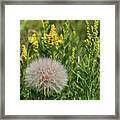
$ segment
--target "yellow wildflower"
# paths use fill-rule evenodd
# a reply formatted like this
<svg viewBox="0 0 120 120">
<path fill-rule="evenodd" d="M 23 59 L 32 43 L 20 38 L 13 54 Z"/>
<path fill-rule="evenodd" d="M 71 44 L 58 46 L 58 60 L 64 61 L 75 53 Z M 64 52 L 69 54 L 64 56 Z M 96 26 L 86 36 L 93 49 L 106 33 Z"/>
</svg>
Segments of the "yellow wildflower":
<svg viewBox="0 0 120 120">
<path fill-rule="evenodd" d="M 28 39 L 31 44 L 32 44 L 34 52 L 35 51 L 36 52 L 38 48 L 38 44 L 37 33 L 34 32 Z"/>
<path fill-rule="evenodd" d="M 31 43 L 32 43 L 37 40 L 37 35 L 38 34 L 34 33 L 32 35 L 28 37 L 28 41 Z"/>
<path fill-rule="evenodd" d="M 54 24 L 52 24 L 51 27 L 51 31 L 56 31 L 56 28 Z"/>
<path fill-rule="evenodd" d="M 21 54 L 21 58 L 23 63 L 26 61 L 27 57 L 27 51 L 25 45 L 22 45 Z"/>
<path fill-rule="evenodd" d="M 34 33 L 32 35 L 33 39 L 36 39 L 37 35 L 38 34 Z"/>
<path fill-rule="evenodd" d="M 51 38 L 51 44 L 54 45 L 55 43 L 55 38 L 58 36 L 55 25 L 53 25 L 55 24 L 51 25 L 51 30 L 49 34 L 49 35 Z"/>
<path fill-rule="evenodd" d="M 44 45 L 48 48 L 56 47 L 57 49 L 59 47 L 59 43 L 62 44 L 63 42 L 63 36 L 61 33 L 60 37 L 57 32 L 56 27 L 53 23 L 51 26 L 51 28 L 48 34 L 44 33 L 42 38 L 44 43 L 46 44 Z"/>
<path fill-rule="evenodd" d="M 44 33 L 42 38 L 45 43 L 47 43 L 47 36 L 49 36 L 45 33 Z"/>
<path fill-rule="evenodd" d="M 35 47 L 37 50 L 38 46 L 38 41 L 37 40 L 32 43 L 34 49 Z"/>
<path fill-rule="evenodd" d="M 58 45 L 58 36 L 55 36 L 56 44 L 56 48 Z"/>
</svg>

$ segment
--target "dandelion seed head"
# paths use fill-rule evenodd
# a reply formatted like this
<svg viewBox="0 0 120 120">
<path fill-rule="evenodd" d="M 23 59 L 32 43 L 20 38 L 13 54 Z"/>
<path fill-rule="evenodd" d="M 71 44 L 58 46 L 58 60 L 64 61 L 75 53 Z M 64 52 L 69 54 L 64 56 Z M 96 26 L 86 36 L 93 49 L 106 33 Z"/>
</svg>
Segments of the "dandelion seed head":
<svg viewBox="0 0 120 120">
<path fill-rule="evenodd" d="M 44 88 L 49 88 L 49 90 L 54 90 L 58 91 L 62 90 L 65 85 L 66 85 L 67 81 L 67 74 L 66 70 L 65 70 L 63 65 L 60 65 L 62 64 L 54 60 L 47 58 L 41 58 L 43 59 L 38 59 L 31 62 L 27 68 L 26 71 L 26 79 L 28 82 L 30 87 L 34 87 L 40 89 L 46 87 Z"/>
</svg>

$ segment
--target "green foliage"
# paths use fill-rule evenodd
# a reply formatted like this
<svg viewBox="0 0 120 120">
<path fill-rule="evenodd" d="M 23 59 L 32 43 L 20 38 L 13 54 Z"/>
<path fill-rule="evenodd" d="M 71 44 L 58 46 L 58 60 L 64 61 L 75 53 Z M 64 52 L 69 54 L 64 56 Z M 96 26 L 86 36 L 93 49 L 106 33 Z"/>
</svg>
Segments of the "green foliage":
<svg viewBox="0 0 120 120">
<path fill-rule="evenodd" d="M 53 20 L 49 21 L 45 20 L 46 21 L 33 20 L 35 21 L 27 20 L 21 20 L 20 25 L 21 46 L 21 50 L 20 57 L 21 55 L 20 66 L 20 99 L 23 100 L 99 100 L 100 98 L 100 21 L 98 20 L 85 20 L 87 21 L 81 20 L 77 21 L 65 20 L 56 20 L 58 21 Z M 41 58 L 42 57 L 46 57 L 54 59 L 58 61 L 62 64 L 63 64 L 67 71 L 68 75 L 68 79 L 67 86 L 64 87 L 62 91 L 58 92 L 54 91 L 50 94 L 44 90 L 38 91 L 34 89 L 29 88 L 28 84 L 25 79 L 26 72 L 26 68 L 29 63 L 33 60 L 37 58 Z M 24 45 L 25 45 L 24 49 L 22 49 L 23 44 Z M 27 54 L 26 56 L 26 52 L 27 50 Z M 24 62 L 23 60 L 24 57 Z"/>
</svg>

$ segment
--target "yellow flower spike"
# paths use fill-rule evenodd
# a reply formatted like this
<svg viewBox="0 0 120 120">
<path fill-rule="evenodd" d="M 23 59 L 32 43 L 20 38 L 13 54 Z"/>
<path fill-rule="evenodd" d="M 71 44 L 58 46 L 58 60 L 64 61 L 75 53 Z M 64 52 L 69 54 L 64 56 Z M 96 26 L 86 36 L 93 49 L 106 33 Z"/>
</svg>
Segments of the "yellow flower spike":
<svg viewBox="0 0 120 120">
<path fill-rule="evenodd" d="M 50 43 L 51 37 L 50 33 L 48 36 L 47 34 L 47 43 L 49 46 Z"/>
<path fill-rule="evenodd" d="M 90 39 L 91 39 L 91 35 L 90 28 L 90 24 L 88 20 L 85 21 L 87 26 L 86 29 L 87 27 L 87 38 Z"/>
<path fill-rule="evenodd" d="M 43 35 L 43 38 L 42 38 L 45 43 L 47 43 L 47 34 L 45 32 Z"/>
<path fill-rule="evenodd" d="M 49 33 L 48 39 L 48 43 L 52 45 L 53 46 L 54 46 L 56 37 L 57 34 L 55 25 L 53 23 L 51 26 L 51 29 Z M 50 42 L 51 39 L 51 44 Z"/>
<path fill-rule="evenodd" d="M 38 40 L 37 40 L 32 43 L 33 49 L 36 53 L 37 52 L 38 46 Z"/>
<path fill-rule="evenodd" d="M 28 37 L 29 44 L 30 43 L 32 43 L 37 40 L 37 35 L 38 34 L 34 33 L 32 35 Z"/>
<path fill-rule="evenodd" d="M 57 50 L 59 45 L 58 40 L 58 36 L 57 31 L 54 35 L 54 38 L 52 40 L 52 44 L 55 48 L 56 47 Z"/>
<path fill-rule="evenodd" d="M 46 47 L 49 48 L 56 47 L 57 50 L 59 46 L 59 42 L 61 45 L 63 42 L 63 36 L 61 33 L 60 37 L 57 32 L 56 27 L 53 23 L 51 26 L 51 28 L 48 34 L 43 35 L 43 40 L 45 44 Z M 46 38 L 45 39 L 45 37 L 46 37 Z"/>
<path fill-rule="evenodd" d="M 51 27 L 51 31 L 56 31 L 56 28 L 54 24 L 52 24 Z"/>
<path fill-rule="evenodd" d="M 33 45 L 34 48 L 38 48 L 38 41 L 34 41 L 32 45 Z"/>
<path fill-rule="evenodd" d="M 54 39 L 55 33 L 54 31 L 51 31 L 51 35 L 52 39 Z"/>
<path fill-rule="evenodd" d="M 47 37 L 48 39 L 48 34 L 44 33 L 44 43 L 47 44 L 48 42 Z"/>
<path fill-rule="evenodd" d="M 24 63 L 26 61 L 27 57 L 27 50 L 25 46 L 26 45 L 22 45 L 21 53 L 22 63 Z"/>
<path fill-rule="evenodd" d="M 75 62 L 75 48 L 73 46 L 72 51 L 72 64 L 76 63 Z"/>
<path fill-rule="evenodd" d="M 52 40 L 52 43 L 51 43 L 53 47 L 54 43 L 54 37 Z"/>
<path fill-rule="evenodd" d="M 56 43 L 56 48 L 58 45 L 58 36 L 55 37 Z"/>
<path fill-rule="evenodd" d="M 51 38 L 51 44 L 54 45 L 54 35 L 52 35 Z"/>
<path fill-rule="evenodd" d="M 30 43 L 32 43 L 33 51 L 35 51 L 36 52 L 38 48 L 38 44 L 37 33 L 36 32 L 32 32 L 34 33 L 28 38 Z"/>
</svg>

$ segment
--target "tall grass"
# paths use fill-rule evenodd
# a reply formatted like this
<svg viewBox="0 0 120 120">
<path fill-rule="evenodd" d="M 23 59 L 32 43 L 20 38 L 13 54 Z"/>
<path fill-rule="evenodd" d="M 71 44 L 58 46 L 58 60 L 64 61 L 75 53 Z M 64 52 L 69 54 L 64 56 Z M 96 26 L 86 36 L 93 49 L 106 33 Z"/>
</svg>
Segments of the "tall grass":
<svg viewBox="0 0 120 120">
<path fill-rule="evenodd" d="M 20 34 L 21 38 L 20 39 L 20 45 L 21 50 L 20 57 L 20 98 L 22 100 L 99 100 L 100 98 L 100 21 L 98 20 L 79 20 L 79 21 L 61 20 L 57 21 L 53 20 L 49 21 L 43 20 L 45 21 L 36 20 L 32 21 L 28 20 L 21 20 L 20 23 L 20 29 L 21 27 Z M 55 60 L 61 63 L 66 68 L 68 75 L 68 79 L 67 86 L 64 87 L 62 91 L 58 92 L 55 91 L 51 94 L 44 94 L 44 90 L 42 91 L 38 91 L 35 89 L 29 87 L 27 82 L 25 78 L 26 74 L 26 68 L 34 59 L 43 58 L 45 57 L 50 58 Z"/>
</svg>

